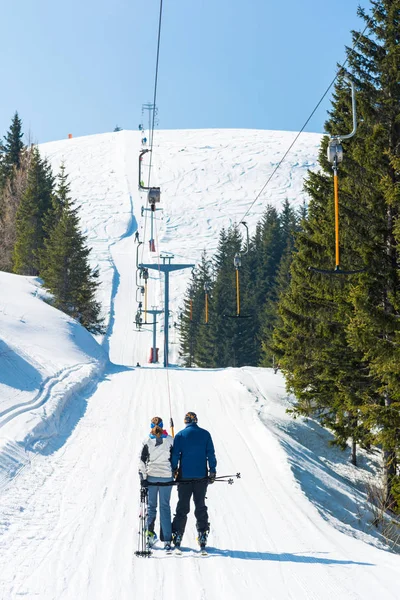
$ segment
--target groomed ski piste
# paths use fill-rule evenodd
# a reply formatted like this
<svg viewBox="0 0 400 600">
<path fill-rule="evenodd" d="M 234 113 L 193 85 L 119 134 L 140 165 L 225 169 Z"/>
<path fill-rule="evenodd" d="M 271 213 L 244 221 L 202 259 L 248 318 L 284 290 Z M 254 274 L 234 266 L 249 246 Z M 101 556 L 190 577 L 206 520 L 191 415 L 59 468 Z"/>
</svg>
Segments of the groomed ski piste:
<svg viewBox="0 0 400 600">
<path fill-rule="evenodd" d="M 206 370 L 178 368 L 178 332 L 171 328 L 170 369 L 148 364 L 152 331 L 136 331 L 134 320 L 136 309 L 136 228 L 144 240 L 139 260 L 156 263 L 159 251 L 172 252 L 178 262 L 197 262 L 204 247 L 211 252 L 216 248 L 220 227 L 239 221 L 296 134 L 286 132 L 218 130 L 156 132 L 152 184 L 161 186 L 162 217 L 157 213 L 156 254 L 147 252 L 148 229 L 140 210 L 146 199 L 138 194 L 137 169 L 141 135 L 129 131 L 78 138 L 41 145 L 41 152 L 49 157 L 55 171 L 64 160 L 92 252 L 93 265 L 99 264 L 103 284 L 100 293 L 109 327 L 106 337 L 97 340 L 66 316 L 47 305 L 37 279 L 0 273 L 2 293 L 0 301 L 0 599 L 81 600 L 174 600 L 269 599 L 316 600 L 399 599 L 400 560 L 373 530 L 364 484 L 374 479 L 376 463 L 361 454 L 363 470 L 350 466 L 347 454 L 327 445 L 331 435 L 312 421 L 294 420 L 285 412 L 290 405 L 282 376 L 269 369 L 251 368 Z M 152 417 L 158 415 L 169 421 L 169 400 L 177 431 L 183 426 L 183 414 L 192 409 L 213 436 L 220 475 L 242 473 L 233 485 L 214 483 L 207 492 L 211 528 L 208 557 L 199 557 L 193 515 L 188 521 L 181 557 L 167 556 L 157 546 L 151 558 L 137 558 L 139 502 L 138 453 Z M 305 133 L 247 218 L 251 232 L 268 202 L 279 207 L 285 198 L 300 205 L 304 197 L 302 187 L 307 168 L 315 169 L 320 135 Z M 177 317 L 190 272 L 171 274 L 171 323 Z M 163 285 L 156 272 L 150 276 L 149 305 L 162 306 Z M 162 321 L 157 335 L 162 362 Z M 172 508 L 176 502 L 176 490 L 172 493 Z"/>
</svg>

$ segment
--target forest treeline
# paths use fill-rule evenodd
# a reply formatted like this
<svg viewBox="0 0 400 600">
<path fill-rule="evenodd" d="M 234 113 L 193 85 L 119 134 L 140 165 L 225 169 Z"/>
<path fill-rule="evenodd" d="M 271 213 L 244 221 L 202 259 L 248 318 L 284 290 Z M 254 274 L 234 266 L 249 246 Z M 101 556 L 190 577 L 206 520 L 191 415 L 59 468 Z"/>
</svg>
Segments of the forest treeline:
<svg viewBox="0 0 400 600">
<path fill-rule="evenodd" d="M 273 365 L 274 359 L 270 347 L 271 336 L 277 320 L 277 299 L 289 283 L 288 268 L 292 255 L 295 231 L 299 230 L 306 209 L 294 210 L 286 199 L 280 214 L 273 206 L 268 206 L 253 236 L 247 240 L 237 224 L 221 231 L 216 255 L 212 258 L 204 251 L 199 265 L 193 270 L 185 299 L 180 322 L 181 344 L 181 356 L 186 366 L 217 367 L 252 365 Z M 239 299 L 237 293 L 237 276 L 234 258 L 240 254 L 241 264 L 238 268 Z"/>
<path fill-rule="evenodd" d="M 328 135 L 322 139 L 319 157 L 320 170 L 307 174 L 304 185 L 308 195 L 307 211 L 298 214 L 286 203 L 279 215 L 273 207 L 268 207 L 251 240 L 247 254 L 237 225 L 221 233 L 216 257 L 203 256 L 202 262 L 194 272 L 186 295 L 181 322 L 181 352 L 185 363 L 208 367 L 278 364 L 286 378 L 288 390 L 296 396 L 294 414 L 314 417 L 334 432 L 336 443 L 344 449 L 350 443 L 353 463 L 357 462 L 357 446 L 369 449 L 377 446 L 382 450 L 385 506 L 400 512 L 400 219 L 400 0 L 376 0 L 371 3 L 370 13 L 360 8 L 358 12 L 364 32 L 352 31 L 354 49 L 347 48 L 346 70 L 342 69 L 335 83 L 332 105 L 324 130 L 331 136 L 352 131 L 351 93 L 345 76 L 352 78 L 356 88 L 358 131 L 352 139 L 343 141 L 344 159 L 339 170 L 340 251 L 342 270 L 360 272 L 352 275 L 322 274 L 311 268 L 333 271 L 335 266 L 335 239 L 332 165 L 327 160 Z M 248 319 L 235 319 L 235 272 L 233 261 L 235 253 L 242 253 L 242 266 L 240 270 L 242 312 Z M 204 283 L 210 286 L 209 323 L 205 324 Z"/>
<path fill-rule="evenodd" d="M 90 267 L 89 260 L 90 250 L 85 237 L 80 230 L 77 210 L 71 198 L 70 187 L 64 164 L 55 178 L 47 159 L 42 157 L 37 146 L 23 144 L 22 124 L 19 114 L 15 113 L 8 131 L 0 144 L 0 270 L 25 275 L 41 277 L 44 286 L 50 293 L 49 302 L 74 318 L 93 333 L 100 333 L 104 330 L 100 304 L 96 301 L 96 290 L 99 284 L 97 270 Z"/>
</svg>

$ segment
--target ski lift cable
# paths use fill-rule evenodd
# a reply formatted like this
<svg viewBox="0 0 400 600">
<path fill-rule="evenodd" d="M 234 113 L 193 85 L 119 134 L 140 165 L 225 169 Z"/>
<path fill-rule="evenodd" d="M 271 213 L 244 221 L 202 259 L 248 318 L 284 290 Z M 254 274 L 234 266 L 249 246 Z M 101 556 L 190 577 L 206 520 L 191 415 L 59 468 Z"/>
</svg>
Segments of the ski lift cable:
<svg viewBox="0 0 400 600">
<path fill-rule="evenodd" d="M 153 104 L 152 127 L 149 133 L 150 140 L 149 144 L 150 148 L 150 158 L 148 178 L 148 186 L 150 189 L 150 182 L 152 166 L 152 154 L 154 137 L 154 133 L 156 109 L 157 90 L 160 47 L 162 16 L 163 0 L 160 0 L 160 5 L 158 29 L 157 51 L 156 60 L 155 78 L 154 87 Z M 167 365 L 167 384 L 169 404 L 171 428 L 172 435 L 174 438 L 174 428 L 172 416 L 171 396 L 170 389 L 169 374 L 168 363 Z M 145 234 L 147 218 L 147 212 L 146 210 L 144 235 Z M 142 263 L 143 261 L 144 245 L 143 243 L 142 256 Z M 159 274 L 161 274 L 160 263 L 159 263 Z M 165 343 L 164 341 L 164 353 L 166 352 Z M 148 200 L 147 198 L 146 208 L 148 204 Z M 161 283 L 161 276 L 160 278 L 160 285 Z M 158 261 L 160 261 L 159 257 Z"/>
<path fill-rule="evenodd" d="M 311 119 L 325 98 L 341 72 L 345 67 L 349 60 L 349 56 L 347 56 L 346 60 L 340 65 L 333 79 L 314 108 L 311 113 L 294 139 L 291 143 L 262 188 L 246 211 L 239 223 L 243 221 L 249 213 L 251 209 L 262 194 L 286 158 Z M 351 52 L 353 52 L 369 26 L 371 22 L 371 17 L 368 21 L 366 26 L 353 45 Z"/>
<path fill-rule="evenodd" d="M 149 166 L 148 187 L 150 187 L 150 181 L 152 165 L 152 155 L 154 135 L 155 120 L 158 79 L 159 62 L 160 46 L 161 32 L 162 18 L 163 0 L 160 0 L 159 20 L 158 29 L 157 49 L 156 60 L 155 74 L 154 89 L 153 101 L 152 128 L 150 133 L 149 131 L 150 140 L 149 144 L 150 148 L 150 162 Z"/>
<path fill-rule="evenodd" d="M 153 109 L 151 131 L 149 131 L 150 161 L 149 165 L 148 178 L 148 187 L 150 187 L 150 183 L 152 166 L 152 156 L 156 110 L 157 89 L 158 83 L 159 58 L 160 52 L 160 48 L 161 30 L 162 20 L 163 0 L 160 0 L 160 4 L 158 26 L 157 48 L 156 57 L 156 62 L 154 83 L 153 104 Z M 144 226 L 144 240 L 145 238 L 147 219 L 147 210 L 146 212 Z M 143 263 L 144 246 L 142 249 L 142 261 Z M 148 208 L 148 198 L 145 206 Z"/>
<path fill-rule="evenodd" d="M 157 223 L 156 218 L 154 221 L 154 228 L 156 241 L 156 245 L 158 250 L 157 258 L 158 266 L 159 284 L 160 300 L 160 304 L 162 300 L 161 298 L 162 292 L 161 277 L 160 254 L 160 250 L 158 234 Z M 171 434 L 174 438 L 174 424 L 172 414 L 171 395 L 169 373 L 169 365 L 167 362 L 166 366 L 167 386 L 169 407 Z M 164 337 L 164 357 L 167 350 L 165 340 L 165 334 Z"/>
</svg>

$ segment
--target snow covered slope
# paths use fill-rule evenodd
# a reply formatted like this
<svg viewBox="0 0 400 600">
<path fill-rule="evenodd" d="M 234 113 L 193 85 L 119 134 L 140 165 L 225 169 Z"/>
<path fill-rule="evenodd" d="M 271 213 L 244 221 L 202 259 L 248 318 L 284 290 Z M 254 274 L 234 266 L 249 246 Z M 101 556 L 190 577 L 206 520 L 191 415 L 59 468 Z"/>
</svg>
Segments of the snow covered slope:
<svg viewBox="0 0 400 600">
<path fill-rule="evenodd" d="M 265 183 L 294 137 L 295 133 L 251 130 L 156 131 L 152 163 L 151 186 L 161 186 L 161 207 L 165 210 L 157 215 L 156 237 L 157 242 L 157 255 L 140 250 L 139 258 L 156 262 L 159 250 L 171 252 L 183 262 L 197 262 L 204 248 L 211 253 L 216 249 L 220 229 L 240 220 Z M 40 149 L 50 160 L 54 171 L 58 172 L 60 163 L 64 161 L 71 179 L 73 196 L 81 207 L 82 222 L 93 250 L 94 262 L 98 262 L 102 271 L 103 289 L 103 300 L 108 303 L 112 273 L 109 247 L 123 236 L 132 233 L 138 226 L 141 239 L 149 237 L 149 219 L 141 218 L 140 209 L 146 202 L 146 196 L 138 193 L 138 155 L 141 148 L 139 132 L 122 131 L 114 133 L 91 136 L 43 144 Z M 268 203 L 279 208 L 286 197 L 295 205 L 299 205 L 306 199 L 303 189 L 303 179 L 308 169 L 316 168 L 316 161 L 321 135 L 305 133 L 276 174 L 264 194 L 259 198 L 246 219 L 251 231 Z M 180 301 L 189 273 L 183 272 L 174 276 L 172 282 L 172 301 Z M 143 174 L 146 178 L 150 161 L 147 154 L 143 160 Z"/>
<path fill-rule="evenodd" d="M 0 286 L 3 291 L 0 302 L 0 489 L 28 460 L 26 448 L 36 443 L 43 445 L 58 432 L 57 425 L 61 411 L 70 396 L 98 374 L 106 362 L 106 353 L 87 331 L 73 320 L 48 305 L 40 296 L 44 294 L 36 278 L 19 276 L 0 272 Z"/>
<path fill-rule="evenodd" d="M 135 246 L 133 235 L 137 223 L 145 230 L 139 214 L 142 201 L 137 192 L 137 160 L 140 136 L 130 131 L 47 144 L 43 148 L 56 167 L 63 158 L 74 181 L 74 194 L 81 204 L 82 221 L 94 250 L 92 260 L 100 265 L 104 281 L 102 296 L 110 308 L 109 349 L 112 362 L 96 388 L 74 399 L 62 420 L 56 444 L 25 449 L 30 462 L 0 493 L 0 551 L 3 559 L 0 580 L 1 599 L 80 600 L 125 600 L 144 597 L 156 600 L 235 600 L 264 598 L 274 600 L 348 600 L 397 599 L 399 587 L 399 557 L 381 549 L 379 541 L 360 527 L 360 513 L 366 494 L 354 488 L 358 476 L 355 469 L 342 466 L 340 475 L 334 471 L 337 454 L 326 453 L 324 431 L 303 422 L 292 422 L 284 410 L 289 405 L 282 378 L 267 369 L 251 368 L 216 370 L 146 367 L 150 333 L 136 333 L 132 320 L 136 309 Z M 241 217 L 279 158 L 279 149 L 288 145 L 293 135 L 271 132 L 193 131 L 158 133 L 153 185 L 162 185 L 165 220 L 158 222 L 158 241 L 161 248 L 187 260 L 196 260 L 204 246 L 215 249 L 219 227 Z M 139 484 L 137 473 L 137 455 L 151 417 L 158 414 L 168 421 L 170 407 L 178 430 L 186 410 L 196 410 L 201 424 L 212 432 L 217 453 L 219 474 L 241 472 L 242 478 L 232 486 L 216 483 L 207 491 L 211 525 L 209 557 L 204 559 L 195 554 L 195 526 L 191 515 L 183 543 L 186 549 L 181 558 L 164 556 L 161 549 L 149 560 L 136 558 Z M 278 205 L 285 197 L 301 201 L 302 178 L 308 166 L 314 166 L 319 137 L 305 134 L 294 158 L 278 174 L 268 200 Z M 187 275 L 174 278 L 175 311 L 182 296 Z M 153 279 L 153 298 L 156 303 L 163 286 Z M 248 220 L 253 226 L 264 206 L 258 205 Z M 145 250 L 144 260 L 155 260 Z M 138 358 L 144 367 L 135 369 Z"/>
<path fill-rule="evenodd" d="M 172 252 L 178 262 L 197 263 L 204 248 L 211 254 L 216 250 L 220 228 L 240 221 L 296 135 L 290 132 L 248 130 L 156 131 L 150 185 L 161 187 L 161 205 L 163 212 L 158 212 L 155 230 L 156 254 L 148 252 L 147 246 L 150 235 L 149 218 L 141 217 L 141 207 L 146 205 L 146 195 L 138 193 L 138 158 L 141 147 L 139 132 L 125 131 L 65 140 L 41 145 L 41 150 L 50 160 L 55 174 L 63 160 L 72 183 L 72 194 L 81 208 L 82 225 L 93 249 L 93 263 L 99 265 L 103 284 L 100 298 L 106 311 L 111 310 L 111 327 L 113 322 L 113 299 L 119 283 L 119 277 L 113 266 L 111 249 L 121 238 L 131 235 L 138 228 L 141 240 L 145 240 L 139 251 L 139 261 L 157 263 L 160 251 Z M 266 189 L 246 218 L 251 233 L 268 203 L 280 208 L 285 197 L 294 205 L 300 206 L 306 197 L 303 191 L 303 179 L 309 169 L 316 169 L 320 134 L 305 133 L 301 137 Z M 187 269 L 171 276 L 170 305 L 176 320 L 190 273 Z M 156 271 L 150 272 L 149 305 L 162 306 L 163 282 Z M 141 362 L 147 361 L 152 334 L 144 332 L 146 343 L 141 345 L 135 358 Z M 143 175 L 146 185 L 149 163 L 148 154 L 143 159 Z M 133 317 L 136 310 L 136 290 L 132 291 L 131 306 Z M 177 357 L 177 344 L 171 346 L 170 361 Z M 132 268 L 136 262 L 136 251 L 132 249 Z M 174 333 L 172 342 L 178 342 Z"/>
</svg>

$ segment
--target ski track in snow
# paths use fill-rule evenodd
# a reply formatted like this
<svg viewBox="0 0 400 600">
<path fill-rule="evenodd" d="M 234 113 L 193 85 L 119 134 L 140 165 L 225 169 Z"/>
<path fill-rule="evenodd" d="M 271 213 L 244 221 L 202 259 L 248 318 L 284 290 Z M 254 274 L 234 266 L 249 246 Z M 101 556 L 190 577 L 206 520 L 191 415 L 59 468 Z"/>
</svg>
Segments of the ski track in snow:
<svg viewBox="0 0 400 600">
<path fill-rule="evenodd" d="M 137 219 L 140 233 L 144 231 L 139 208 L 145 201 L 137 192 L 137 162 L 140 135 L 131 131 L 46 144 L 42 148 L 56 168 L 63 159 L 73 182 L 73 193 L 81 207 L 82 225 L 93 248 L 93 264 L 99 264 L 103 284 L 100 296 L 110 316 L 109 335 L 104 343 L 112 358 L 101 381 L 75 398 L 60 418 L 52 445 L 37 446 L 35 452 L 9 443 L 7 451 L 23 465 L 12 480 L 4 480 L 0 495 L 0 550 L 3 558 L 0 579 L 0 597 L 5 600 L 22 598 L 46 600 L 123 600 L 144 596 L 150 600 L 214 600 L 229 599 L 308 600 L 363 600 L 399 598 L 399 557 L 338 531 L 309 501 L 284 446 L 289 437 L 278 425 L 287 421 L 283 378 L 267 369 L 248 368 L 219 370 L 162 368 L 145 364 L 151 343 L 151 331 L 135 332 L 133 322 L 136 304 L 135 245 L 133 239 Z M 295 134 L 277 132 L 211 131 L 156 132 L 153 185 L 161 185 L 164 214 L 158 221 L 158 244 L 184 262 L 198 261 L 202 249 L 215 250 L 220 227 L 241 218 Z M 168 380 L 176 431 L 186 410 L 196 410 L 201 425 L 212 431 L 220 474 L 241 472 L 242 477 L 231 486 L 217 482 L 207 492 L 211 526 L 209 557 L 196 555 L 194 515 L 189 516 L 182 557 L 166 556 L 158 548 L 151 559 L 136 559 L 139 486 L 137 471 L 138 453 L 152 415 L 168 416 Z M 302 178 L 307 168 L 314 168 L 320 136 L 307 134 L 247 219 L 252 229 L 268 201 L 278 207 L 285 198 L 302 203 Z M 178 311 L 189 273 L 172 276 L 172 310 Z M 152 276 L 149 304 L 156 304 L 163 293 L 162 283 Z M 171 356 L 177 357 L 176 331 L 171 329 Z M 145 248 L 140 260 L 155 261 Z M 13 406 L 6 415 L 25 408 Z M 134 369 L 137 360 L 144 366 Z"/>
</svg>

